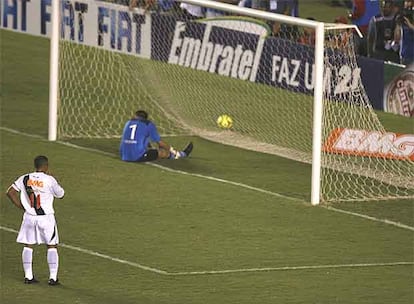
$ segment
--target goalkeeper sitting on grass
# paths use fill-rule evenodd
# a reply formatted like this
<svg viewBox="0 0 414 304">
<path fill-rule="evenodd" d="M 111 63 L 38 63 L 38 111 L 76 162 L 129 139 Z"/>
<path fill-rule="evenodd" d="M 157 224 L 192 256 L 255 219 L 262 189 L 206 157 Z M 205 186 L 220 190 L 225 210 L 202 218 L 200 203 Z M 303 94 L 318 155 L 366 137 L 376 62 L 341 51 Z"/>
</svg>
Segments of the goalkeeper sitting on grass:
<svg viewBox="0 0 414 304">
<path fill-rule="evenodd" d="M 188 157 L 193 148 L 193 144 L 190 142 L 183 151 L 178 151 L 176 150 L 168 144 L 161 140 L 160 136 L 154 123 L 148 119 L 148 112 L 139 109 L 130 120 L 126 122 L 123 132 L 120 147 L 120 156 L 123 161 L 134 162 L 142 162 L 153 161 L 159 159 L 176 159 Z M 150 147 L 150 142 L 154 142 L 158 144 L 158 148 L 156 149 Z"/>
</svg>

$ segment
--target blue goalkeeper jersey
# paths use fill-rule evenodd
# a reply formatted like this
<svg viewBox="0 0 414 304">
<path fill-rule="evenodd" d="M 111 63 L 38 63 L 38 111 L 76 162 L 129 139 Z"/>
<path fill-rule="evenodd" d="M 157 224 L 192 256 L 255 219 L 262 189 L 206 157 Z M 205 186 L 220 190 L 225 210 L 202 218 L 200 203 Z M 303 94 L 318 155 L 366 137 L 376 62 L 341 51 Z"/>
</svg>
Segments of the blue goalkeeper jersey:
<svg viewBox="0 0 414 304">
<path fill-rule="evenodd" d="M 154 123 L 149 120 L 139 119 L 130 119 L 125 125 L 123 131 L 120 147 L 120 156 L 123 161 L 136 161 L 142 157 L 146 151 L 150 141 L 159 143 L 160 139 L 160 136 Z"/>
</svg>

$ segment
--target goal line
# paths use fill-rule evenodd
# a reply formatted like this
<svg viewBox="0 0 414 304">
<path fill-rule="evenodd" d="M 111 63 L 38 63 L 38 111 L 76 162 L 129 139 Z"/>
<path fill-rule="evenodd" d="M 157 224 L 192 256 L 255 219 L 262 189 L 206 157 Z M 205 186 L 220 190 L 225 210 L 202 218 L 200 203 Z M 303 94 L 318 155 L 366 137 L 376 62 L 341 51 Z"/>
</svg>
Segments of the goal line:
<svg viewBox="0 0 414 304">
<path fill-rule="evenodd" d="M 233 181 L 222 179 L 216 177 L 203 175 L 170 168 L 154 163 L 146 163 L 148 165 L 177 174 L 182 174 L 215 181 L 240 187 L 267 194 L 276 197 L 282 197 L 294 201 L 305 203 L 308 203 L 304 200 L 284 195 L 264 189 Z M 378 222 L 407 230 L 414 231 L 414 227 L 390 220 L 386 219 L 382 219 L 367 215 L 332 207 L 332 206 L 319 205 L 320 207 L 328 210 L 362 218 L 371 221 Z M 116 155 L 115 154 L 92 148 L 81 146 L 67 142 L 61 141 L 56 141 L 56 143 L 80 150 L 88 151 L 112 157 Z M 47 139 L 39 135 L 27 133 L 10 128 L 0 126 L 0 129 L 10 133 L 22 135 L 28 137 L 35 138 L 47 141 Z"/>
</svg>

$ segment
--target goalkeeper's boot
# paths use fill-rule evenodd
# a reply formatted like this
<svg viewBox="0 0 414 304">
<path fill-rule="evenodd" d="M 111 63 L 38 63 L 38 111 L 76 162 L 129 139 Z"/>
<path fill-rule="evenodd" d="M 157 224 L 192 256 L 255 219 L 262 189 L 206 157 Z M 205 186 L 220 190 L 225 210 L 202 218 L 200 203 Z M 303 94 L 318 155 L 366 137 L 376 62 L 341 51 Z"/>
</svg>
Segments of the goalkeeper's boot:
<svg viewBox="0 0 414 304">
<path fill-rule="evenodd" d="M 193 149 L 193 144 L 191 141 L 185 148 L 182 152 L 185 154 L 183 157 L 187 157 L 189 156 Z"/>
<path fill-rule="evenodd" d="M 24 284 L 35 284 L 40 282 L 34 277 L 31 279 L 25 278 L 24 280 Z"/>
</svg>

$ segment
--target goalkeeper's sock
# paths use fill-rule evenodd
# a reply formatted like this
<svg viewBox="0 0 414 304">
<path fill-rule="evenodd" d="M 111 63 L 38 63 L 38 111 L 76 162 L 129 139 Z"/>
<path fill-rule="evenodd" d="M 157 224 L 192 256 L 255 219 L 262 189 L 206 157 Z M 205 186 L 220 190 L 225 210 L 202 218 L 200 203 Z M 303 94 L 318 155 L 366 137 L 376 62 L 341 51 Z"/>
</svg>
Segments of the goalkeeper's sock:
<svg viewBox="0 0 414 304">
<path fill-rule="evenodd" d="M 169 159 L 178 159 L 187 157 L 191 152 L 193 148 L 193 144 L 190 142 L 183 151 L 179 151 L 175 150 L 172 146 L 170 149 L 170 154 Z"/>
<path fill-rule="evenodd" d="M 178 151 L 175 159 L 183 158 L 187 156 L 185 152 L 181 151 Z"/>
<path fill-rule="evenodd" d="M 49 248 L 47 252 L 47 259 L 49 267 L 50 275 L 50 279 L 57 280 L 58 266 L 59 262 L 59 258 L 57 248 Z"/>
<path fill-rule="evenodd" d="M 170 151 L 169 159 L 176 159 L 176 156 L 178 152 L 179 151 L 175 150 L 171 145 L 170 149 L 169 153 Z"/>
<path fill-rule="evenodd" d="M 24 247 L 22 253 L 22 259 L 25 276 L 28 280 L 32 280 L 33 279 L 32 262 L 33 253 L 33 249 L 28 247 Z"/>
</svg>

